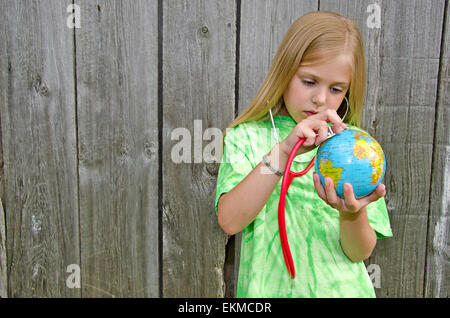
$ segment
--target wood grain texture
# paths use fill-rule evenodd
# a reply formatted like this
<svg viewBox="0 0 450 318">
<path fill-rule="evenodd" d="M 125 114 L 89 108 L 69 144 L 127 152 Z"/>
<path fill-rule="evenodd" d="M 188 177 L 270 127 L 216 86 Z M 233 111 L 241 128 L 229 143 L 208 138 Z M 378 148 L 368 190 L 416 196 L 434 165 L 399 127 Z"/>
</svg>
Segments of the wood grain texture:
<svg viewBox="0 0 450 318">
<path fill-rule="evenodd" d="M 450 33 L 449 27 L 450 11 L 450 7 L 447 2 L 445 14 L 445 24 L 443 28 L 441 60 L 439 74 L 439 78 L 438 97 L 436 107 L 436 114 L 435 133 L 433 147 L 432 179 L 430 198 L 430 213 L 428 221 L 427 256 L 427 263 L 425 275 L 425 297 L 436 297 L 449 298 L 450 266 L 449 226 L 450 198 L 450 136 L 449 132 L 450 114 Z"/>
<path fill-rule="evenodd" d="M 441 34 L 442 30 L 444 1 L 378 1 L 381 11 L 381 25 L 380 29 L 368 27 L 367 22 L 369 14 L 366 7 L 374 1 L 344 1 L 321 1 L 320 9 L 338 12 L 358 23 L 365 42 L 368 74 L 366 101 L 362 126 L 378 140 L 383 148 L 386 156 L 387 170 L 384 182 L 387 187 L 386 201 L 388 206 L 394 237 L 386 240 L 378 240 L 377 247 L 367 263 L 379 264 L 381 271 L 381 288 L 375 290 L 378 297 L 423 297 L 424 272 L 427 249 L 427 224 L 430 196 L 434 123 Z"/>
<path fill-rule="evenodd" d="M 298 1 L 293 0 L 285 1 L 269 0 L 265 1 L 251 0 L 242 1 L 241 10 L 240 49 L 239 74 L 239 113 L 246 109 L 262 83 L 272 62 L 274 56 L 285 34 L 292 23 L 301 16 L 311 11 L 316 11 L 318 8 L 318 0 Z"/>
<path fill-rule="evenodd" d="M 292 0 L 286 1 L 268 0 L 264 1 L 254 0 L 244 0 L 241 5 L 240 53 L 239 68 L 239 94 L 238 107 L 239 113 L 243 112 L 248 106 L 256 94 L 266 75 L 272 62 L 274 56 L 287 30 L 294 21 L 308 12 L 318 10 L 318 0 L 298 1 Z M 239 268 L 241 245 L 241 234 L 236 234 L 232 245 L 235 250 L 234 257 L 233 284 L 228 284 L 233 286 L 232 295 L 236 295 L 236 291 Z"/>
<path fill-rule="evenodd" d="M 217 171 L 217 165 L 213 163 L 206 163 L 201 154 L 203 147 L 210 142 L 203 141 L 203 132 L 208 128 L 216 127 L 223 130 L 233 118 L 234 110 L 236 11 L 235 1 L 181 0 L 163 0 L 163 173 L 163 297 L 223 297 L 224 291 L 223 272 L 227 237 L 218 226 L 214 206 Z M 178 142 L 171 140 L 171 133 L 179 126 L 189 132 L 179 139 L 193 146 L 189 156 L 190 163 L 174 163 L 171 156 L 172 147 Z M 194 124 L 197 119 L 199 124 L 196 129 Z"/>
<path fill-rule="evenodd" d="M 81 28 L 76 30 L 76 58 L 79 153 L 79 182 L 82 288 L 82 297 L 159 297 L 158 177 L 157 68 L 157 1 L 143 1 L 75 1 L 81 7 Z"/>
<path fill-rule="evenodd" d="M 4 170 L 4 192 L 3 205 L 6 212 L 8 292 L 8 297 L 80 297 L 80 290 L 66 288 L 67 266 L 74 263 L 79 265 L 79 237 L 77 196 L 76 131 L 74 107 L 73 30 L 66 26 L 66 8 L 72 1 L 45 1 L 27 2 L 0 2 L 0 9 L 0 106 Z"/>
<path fill-rule="evenodd" d="M 7 257 L 6 240 L 5 213 L 4 215 L 3 203 L 0 197 L 0 298 L 7 298 L 7 285 L 8 281 L 7 270 Z"/>
<path fill-rule="evenodd" d="M 337 12 L 358 22 L 365 43 L 367 63 L 367 94 L 362 126 L 378 140 L 385 151 L 387 163 L 386 198 L 394 237 L 378 241 L 375 251 L 366 264 L 378 264 L 381 270 L 381 288 L 376 288 L 377 297 L 448 297 L 450 276 L 448 215 L 450 190 L 449 98 L 450 60 L 449 4 L 447 0 L 306 0 L 227 0 L 223 1 L 197 0 L 74 0 L 80 8 L 81 29 L 67 28 L 70 0 L 0 1 L 0 174 L 0 297 L 219 297 L 235 295 L 241 242 L 239 234 L 229 239 L 218 226 L 214 206 L 218 164 L 206 162 L 201 153 L 211 141 L 202 137 L 207 128 L 225 129 L 233 119 L 235 109 L 241 112 L 247 107 L 261 84 L 284 34 L 295 19 L 317 9 Z M 174 163 L 171 150 L 182 140 L 173 140 L 171 133 L 180 126 L 189 134 L 190 163 Z M 81 265 L 81 289 L 69 288 L 66 283 L 69 264 Z M 370 28 L 367 24 L 370 4 L 378 4 L 381 10 L 381 28 Z M 162 123 L 158 121 L 158 101 L 162 103 Z"/>
</svg>

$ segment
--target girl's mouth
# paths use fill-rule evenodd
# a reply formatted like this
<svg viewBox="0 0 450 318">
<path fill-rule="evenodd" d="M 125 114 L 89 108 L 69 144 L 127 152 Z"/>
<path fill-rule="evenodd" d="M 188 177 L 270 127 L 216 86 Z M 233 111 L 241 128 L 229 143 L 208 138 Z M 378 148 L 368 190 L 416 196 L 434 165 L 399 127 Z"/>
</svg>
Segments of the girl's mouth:
<svg viewBox="0 0 450 318">
<path fill-rule="evenodd" d="M 307 116 L 311 116 L 316 114 L 318 113 L 306 111 L 304 112 Z"/>
</svg>

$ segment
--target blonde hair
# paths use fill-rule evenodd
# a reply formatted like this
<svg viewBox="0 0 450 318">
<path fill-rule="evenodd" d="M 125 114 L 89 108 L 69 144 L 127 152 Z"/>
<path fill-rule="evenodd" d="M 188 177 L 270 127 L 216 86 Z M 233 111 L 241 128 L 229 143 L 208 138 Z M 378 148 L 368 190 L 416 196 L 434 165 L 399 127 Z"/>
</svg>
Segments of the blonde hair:
<svg viewBox="0 0 450 318">
<path fill-rule="evenodd" d="M 277 51 L 267 75 L 257 93 L 245 111 L 232 122 L 228 128 L 232 128 L 243 122 L 266 119 L 271 108 L 275 115 L 284 105 L 283 94 L 288 84 L 302 63 L 313 65 L 335 56 L 343 54 L 348 54 L 350 58 L 350 64 L 352 72 L 350 86 L 346 95 L 349 102 L 349 109 L 344 121 L 349 124 L 359 126 L 360 124 L 366 89 L 366 68 L 363 41 L 358 27 L 356 23 L 336 13 L 325 11 L 318 11 L 308 13 L 298 19 L 291 25 Z M 345 112 L 345 107 L 340 107 L 337 113 Z M 347 103 L 344 98 L 343 104 Z"/>
</svg>

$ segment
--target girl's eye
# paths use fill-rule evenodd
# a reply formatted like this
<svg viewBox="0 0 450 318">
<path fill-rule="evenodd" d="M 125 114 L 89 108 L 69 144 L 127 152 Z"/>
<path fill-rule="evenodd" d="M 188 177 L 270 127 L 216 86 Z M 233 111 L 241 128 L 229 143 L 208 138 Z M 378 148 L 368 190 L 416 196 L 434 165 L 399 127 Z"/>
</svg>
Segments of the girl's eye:
<svg viewBox="0 0 450 318">
<path fill-rule="evenodd" d="M 310 86 L 316 85 L 315 84 L 315 82 L 311 80 L 309 80 L 303 79 L 302 81 L 305 85 Z M 337 94 L 338 93 L 342 93 L 343 91 L 341 89 L 334 87 L 330 89 L 332 90 L 332 92 Z"/>
</svg>

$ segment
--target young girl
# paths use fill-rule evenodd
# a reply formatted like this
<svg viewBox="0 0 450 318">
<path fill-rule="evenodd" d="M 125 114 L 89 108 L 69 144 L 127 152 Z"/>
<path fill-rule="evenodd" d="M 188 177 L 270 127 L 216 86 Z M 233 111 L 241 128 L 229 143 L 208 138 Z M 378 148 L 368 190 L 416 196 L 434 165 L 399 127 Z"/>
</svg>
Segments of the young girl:
<svg viewBox="0 0 450 318">
<path fill-rule="evenodd" d="M 293 280 L 286 268 L 280 241 L 278 223 L 278 205 L 280 197 L 281 176 L 292 148 L 300 138 L 307 138 L 296 154 L 291 171 L 302 171 L 316 154 L 316 146 L 327 138 L 327 123 L 332 123 L 333 130 L 338 134 L 348 126 L 340 118 L 346 112 L 345 121 L 350 127 L 359 126 L 364 101 L 366 78 L 364 49 L 359 29 L 355 23 L 335 13 L 321 11 L 306 14 L 293 23 L 282 42 L 262 86 L 248 108 L 231 124 L 224 138 L 224 151 L 218 175 L 215 206 L 220 227 L 229 235 L 243 231 L 237 293 L 237 297 L 376 297 L 371 281 L 362 261 L 370 256 L 378 238 L 392 236 L 384 198 L 385 186 L 381 185 L 368 196 L 356 200 L 350 183 L 344 185 L 344 200 L 337 196 L 331 179 L 327 178 L 323 188 L 313 168 L 305 175 L 294 179 L 289 189 L 285 205 L 286 230 L 297 276 Z"/>
</svg>

